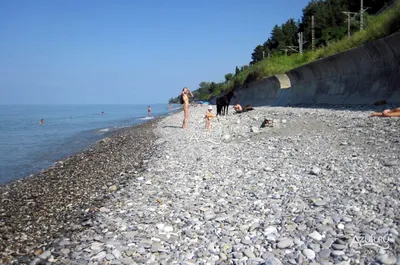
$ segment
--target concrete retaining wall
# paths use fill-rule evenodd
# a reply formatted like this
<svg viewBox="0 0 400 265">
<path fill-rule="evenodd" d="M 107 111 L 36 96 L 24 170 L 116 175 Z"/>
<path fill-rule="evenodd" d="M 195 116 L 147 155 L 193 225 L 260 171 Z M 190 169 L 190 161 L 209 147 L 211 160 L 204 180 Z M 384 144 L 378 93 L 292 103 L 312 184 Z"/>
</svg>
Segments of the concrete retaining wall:
<svg viewBox="0 0 400 265">
<path fill-rule="evenodd" d="M 383 99 L 389 103 L 400 104 L 400 32 L 352 50 L 316 61 L 289 71 L 284 74 L 271 77 L 253 83 L 236 91 L 239 102 L 243 105 L 251 104 L 255 106 L 268 105 L 320 104 L 372 104 Z"/>
</svg>

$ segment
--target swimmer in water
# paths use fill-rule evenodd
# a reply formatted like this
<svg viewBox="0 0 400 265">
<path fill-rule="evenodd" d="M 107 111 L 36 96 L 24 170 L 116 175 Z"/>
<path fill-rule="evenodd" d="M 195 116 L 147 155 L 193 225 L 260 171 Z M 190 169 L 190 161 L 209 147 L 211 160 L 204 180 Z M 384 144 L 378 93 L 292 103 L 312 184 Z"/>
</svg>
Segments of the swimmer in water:
<svg viewBox="0 0 400 265">
<path fill-rule="evenodd" d="M 102 110 L 101 115 L 104 115 L 104 112 Z"/>
<path fill-rule="evenodd" d="M 40 124 L 44 124 L 44 119 L 41 119 L 40 122 Z"/>
<path fill-rule="evenodd" d="M 148 115 L 150 118 L 151 114 L 151 110 L 152 112 L 151 106 L 148 106 Z"/>
</svg>

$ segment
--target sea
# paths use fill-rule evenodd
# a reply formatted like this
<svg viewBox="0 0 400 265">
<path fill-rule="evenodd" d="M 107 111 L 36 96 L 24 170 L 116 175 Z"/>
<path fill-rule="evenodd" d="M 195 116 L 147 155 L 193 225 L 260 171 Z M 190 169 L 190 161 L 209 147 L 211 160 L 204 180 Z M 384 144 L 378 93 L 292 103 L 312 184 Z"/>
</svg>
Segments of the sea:
<svg viewBox="0 0 400 265">
<path fill-rule="evenodd" d="M 152 104 L 152 116 L 148 117 L 147 109 L 148 105 L 0 105 L 0 185 L 14 181 L 39 172 L 49 167 L 59 160 L 84 150 L 117 130 L 149 121 L 155 117 L 166 116 L 179 110 L 181 105 L 173 105 L 173 109 L 169 111 L 168 104 Z M 44 122 L 40 124 L 42 118 Z"/>
</svg>

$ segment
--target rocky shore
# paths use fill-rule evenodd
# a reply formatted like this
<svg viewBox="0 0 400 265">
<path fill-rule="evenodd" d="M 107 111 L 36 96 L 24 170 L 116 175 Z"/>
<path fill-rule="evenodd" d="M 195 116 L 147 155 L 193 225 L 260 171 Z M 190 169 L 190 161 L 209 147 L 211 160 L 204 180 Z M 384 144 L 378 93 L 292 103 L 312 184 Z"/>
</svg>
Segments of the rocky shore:
<svg viewBox="0 0 400 265">
<path fill-rule="evenodd" d="M 54 166 L 35 175 L 0 187 L 0 264 L 29 264 L 36 256 L 41 254 L 52 241 L 61 236 L 67 236 L 86 229 L 87 224 L 98 211 L 102 203 L 126 185 L 134 175 L 140 172 L 144 161 L 152 155 L 152 146 L 156 138 L 152 130 L 157 121 L 152 121 L 147 123 L 122 130 L 100 141 L 95 145 L 85 151 L 58 162 Z"/>
<path fill-rule="evenodd" d="M 250 112 L 213 119 L 211 132 L 206 134 L 203 116 L 206 110 L 205 106 L 190 109 L 190 119 L 186 130 L 180 129 L 183 113 L 178 113 L 165 118 L 152 127 L 157 139 L 153 144 L 153 155 L 144 161 L 143 169 L 117 170 L 114 174 L 123 175 L 124 185 L 119 185 L 117 190 L 109 192 L 114 183 L 110 181 L 101 191 L 109 195 L 96 206 L 92 217 L 64 227 L 79 226 L 73 233 L 63 234 L 46 245 L 36 246 L 36 257 L 29 260 L 30 264 L 181 264 L 185 265 L 200 264 L 275 264 L 400 264 L 400 133 L 400 119 L 368 118 L 371 109 L 356 107 L 304 108 L 286 107 L 260 107 Z M 119 152 L 127 165 L 135 151 L 121 146 L 112 150 L 114 156 Z M 272 126 L 259 128 L 265 117 L 273 121 Z M 62 195 L 72 201 L 75 197 L 74 192 Z M 8 242 L 12 242 L 12 231 L 7 230 Z M 84 207 L 90 212 L 91 203 Z M 39 222 L 26 227 L 40 226 Z"/>
</svg>

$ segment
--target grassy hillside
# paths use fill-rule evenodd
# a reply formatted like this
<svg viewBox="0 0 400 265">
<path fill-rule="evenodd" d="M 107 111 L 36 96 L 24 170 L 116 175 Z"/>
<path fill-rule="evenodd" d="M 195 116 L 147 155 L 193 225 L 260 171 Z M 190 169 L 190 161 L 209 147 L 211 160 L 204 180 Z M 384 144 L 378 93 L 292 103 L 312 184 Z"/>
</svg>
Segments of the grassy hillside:
<svg viewBox="0 0 400 265">
<path fill-rule="evenodd" d="M 393 8 L 377 16 L 370 16 L 366 17 L 366 26 L 364 30 L 357 32 L 350 37 L 347 37 L 339 41 L 331 43 L 327 46 L 319 49 L 314 52 L 309 51 L 302 54 L 294 54 L 290 56 L 280 55 L 267 58 L 257 63 L 235 76 L 222 90 L 228 90 L 271 76 L 275 74 L 284 73 L 292 69 L 319 59 L 323 58 L 355 48 L 367 43 L 384 37 L 392 34 L 400 30 L 400 1 Z M 216 91 L 212 94 L 218 94 L 222 91 Z"/>
<path fill-rule="evenodd" d="M 277 49 L 271 56 L 264 59 L 262 58 L 251 66 L 245 66 L 240 69 L 237 67 L 235 74 L 229 74 L 229 78 L 225 75 L 226 80 L 220 83 L 208 82 L 202 82 L 197 90 L 192 91 L 195 96 L 194 100 L 207 100 L 224 92 L 276 74 L 284 73 L 292 69 L 317 60 L 361 46 L 367 43 L 390 35 L 400 30 L 400 0 L 390 8 L 379 15 L 365 15 L 364 31 L 357 30 L 351 37 L 346 36 L 339 40 L 335 41 L 329 41 L 325 46 L 321 47 L 314 51 L 306 50 L 303 54 L 293 53 L 287 56 Z M 169 99 L 171 103 L 179 102 L 179 97 Z M 257 46 L 255 51 L 262 48 L 261 46 Z M 351 32 L 354 32 L 354 27 Z"/>
</svg>

